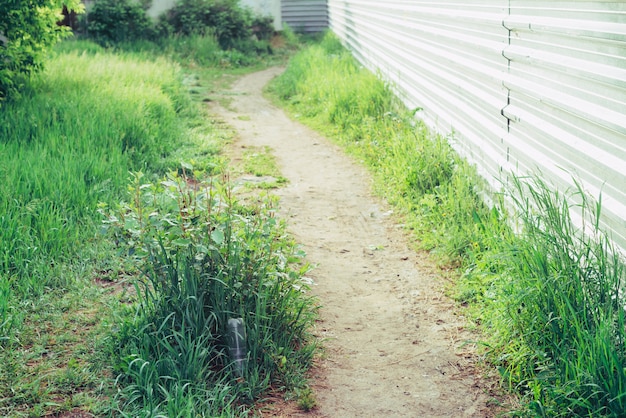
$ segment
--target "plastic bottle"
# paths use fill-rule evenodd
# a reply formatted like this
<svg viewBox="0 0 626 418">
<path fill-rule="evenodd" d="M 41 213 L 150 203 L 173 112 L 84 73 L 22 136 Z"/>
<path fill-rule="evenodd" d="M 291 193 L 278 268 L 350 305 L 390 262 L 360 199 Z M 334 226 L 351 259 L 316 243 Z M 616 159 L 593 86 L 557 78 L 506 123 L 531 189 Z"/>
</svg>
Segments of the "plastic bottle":
<svg viewBox="0 0 626 418">
<path fill-rule="evenodd" d="M 246 336 L 243 318 L 232 318 L 227 321 L 228 333 L 228 342 L 230 355 L 235 372 L 240 377 L 242 377 L 247 364 Z"/>
</svg>

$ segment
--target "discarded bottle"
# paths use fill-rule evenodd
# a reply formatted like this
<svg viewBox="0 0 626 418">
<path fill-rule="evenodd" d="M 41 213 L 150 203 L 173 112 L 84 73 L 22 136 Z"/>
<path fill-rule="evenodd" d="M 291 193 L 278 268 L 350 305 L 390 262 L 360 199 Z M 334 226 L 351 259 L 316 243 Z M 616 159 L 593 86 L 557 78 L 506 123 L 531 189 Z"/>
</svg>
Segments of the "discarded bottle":
<svg viewBox="0 0 626 418">
<path fill-rule="evenodd" d="M 245 327 L 244 326 L 243 318 L 230 318 L 227 323 L 228 331 L 228 342 L 230 355 L 236 375 L 242 377 L 247 362 L 246 341 Z"/>
</svg>

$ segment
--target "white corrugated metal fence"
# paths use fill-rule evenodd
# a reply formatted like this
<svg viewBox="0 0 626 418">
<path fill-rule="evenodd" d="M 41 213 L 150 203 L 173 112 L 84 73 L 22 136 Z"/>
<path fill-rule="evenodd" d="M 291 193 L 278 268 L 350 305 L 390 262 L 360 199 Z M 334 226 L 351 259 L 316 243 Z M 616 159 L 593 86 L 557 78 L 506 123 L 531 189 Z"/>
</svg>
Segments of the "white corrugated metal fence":
<svg viewBox="0 0 626 418">
<path fill-rule="evenodd" d="M 290 26 L 295 32 L 308 33 L 320 32 L 328 28 L 328 9 L 326 0 L 282 0 L 282 21 Z"/>
<path fill-rule="evenodd" d="M 572 186 L 572 175 L 578 177 L 589 192 L 596 196 L 602 191 L 604 223 L 612 232 L 617 243 L 626 249 L 626 1 L 597 1 L 459 0 L 420 1 L 329 0 L 330 26 L 362 63 L 391 81 L 407 106 L 424 108 L 418 115 L 443 134 L 454 132 L 454 145 L 496 189 L 509 172 L 520 174 L 540 171 L 545 179 L 561 188 Z"/>
</svg>

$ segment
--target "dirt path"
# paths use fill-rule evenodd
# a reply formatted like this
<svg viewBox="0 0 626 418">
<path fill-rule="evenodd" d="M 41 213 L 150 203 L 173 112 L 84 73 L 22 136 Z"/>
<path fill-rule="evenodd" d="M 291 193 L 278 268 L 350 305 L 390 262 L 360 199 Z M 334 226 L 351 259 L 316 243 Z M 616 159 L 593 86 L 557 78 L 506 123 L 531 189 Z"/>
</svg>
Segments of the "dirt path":
<svg viewBox="0 0 626 418">
<path fill-rule="evenodd" d="M 280 69 L 274 68 L 240 78 L 228 94 L 233 100 L 227 109 L 214 104 L 213 111 L 239 132 L 235 147 L 270 146 L 290 183 L 276 192 L 281 197 L 281 216 L 288 218 L 289 230 L 303 246 L 314 269 L 310 275 L 316 281 L 313 290 L 322 303 L 321 318 L 315 333 L 324 340 L 326 354 L 315 369 L 313 383 L 319 407 L 309 414 L 283 410 L 269 412 L 268 416 L 363 417 L 486 417 L 494 415 L 488 406 L 490 398 L 481 387 L 482 383 L 474 370 L 472 353 L 464 351 L 463 342 L 471 337 L 462 327 L 462 319 L 455 315 L 452 303 L 443 295 L 429 262 L 409 248 L 401 227 L 395 224 L 388 208 L 371 195 L 369 178 L 364 169 L 343 154 L 341 150 L 316 133 L 291 119 L 263 98 L 261 90 L 267 82 L 280 73 Z"/>
</svg>

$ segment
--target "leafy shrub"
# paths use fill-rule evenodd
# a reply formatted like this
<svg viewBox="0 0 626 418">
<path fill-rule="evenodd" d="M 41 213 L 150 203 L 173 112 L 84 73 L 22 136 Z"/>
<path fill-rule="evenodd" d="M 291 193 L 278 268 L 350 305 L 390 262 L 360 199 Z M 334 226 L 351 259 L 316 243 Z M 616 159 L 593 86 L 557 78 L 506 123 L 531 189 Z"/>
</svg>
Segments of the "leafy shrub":
<svg viewBox="0 0 626 418">
<path fill-rule="evenodd" d="M 133 193 L 129 202 L 107 217 L 107 223 L 117 239 L 125 245 L 121 248 L 143 267 L 146 277 L 137 284 L 140 303 L 137 314 L 123 326 L 116 351 L 129 414 L 139 416 L 157 411 L 168 416 L 222 416 L 222 411 L 233 404 L 252 401 L 271 385 L 297 387 L 311 360 L 313 346 L 309 344 L 307 330 L 313 318 L 312 302 L 304 292 L 306 285 L 302 278 L 308 267 L 300 264 L 303 255 L 284 234 L 283 226 L 273 216 L 273 202 L 269 200 L 254 208 L 240 207 L 230 196 L 229 191 L 217 186 L 204 185 L 188 175 L 184 166 L 181 175 L 172 174 L 159 184 L 143 183 L 141 174 L 136 175 L 131 189 Z M 228 355 L 227 324 L 229 318 L 243 318 L 247 338 L 245 366 L 241 375 Z"/>
<path fill-rule="evenodd" d="M 259 40 L 270 40 L 275 32 L 275 30 L 273 22 L 273 18 L 268 16 L 264 17 L 259 16 L 255 16 L 251 23 L 251 30 L 254 36 Z"/>
<path fill-rule="evenodd" d="M 251 34 L 252 16 L 248 10 L 240 7 L 236 1 L 230 0 L 182 0 L 165 14 L 164 20 L 170 26 L 173 33 L 185 35 L 197 34 L 208 35 L 215 35 L 222 48 L 231 48 L 239 41 L 250 39 Z"/>
<path fill-rule="evenodd" d="M 95 41 L 103 45 L 108 46 L 124 42 L 130 42 L 142 39 L 150 39 L 155 37 L 154 25 L 141 4 L 133 0 L 97 0 L 94 4 L 88 15 L 88 33 Z"/>
<path fill-rule="evenodd" d="M 41 70 L 47 49 L 54 44 L 61 38 L 69 34 L 69 28 L 56 24 L 62 18 L 61 11 L 64 5 L 78 12 L 83 10 L 80 0 L 41 0 L 35 5 L 29 1 L 17 1 L 3 2 L 0 17 L 0 101 L 19 92 L 31 74 Z"/>
</svg>

